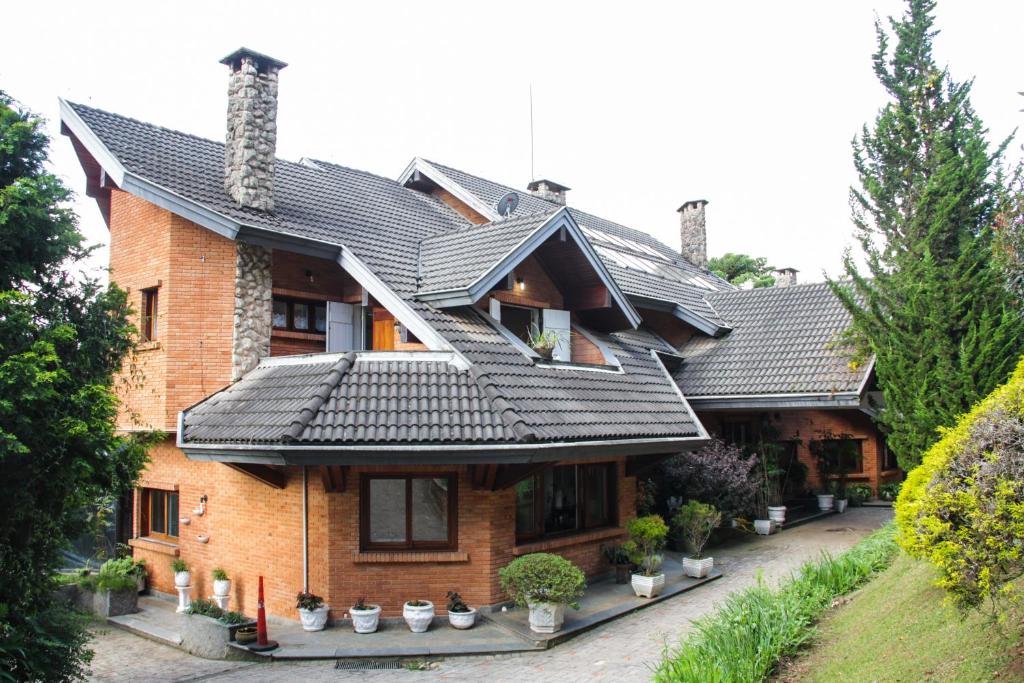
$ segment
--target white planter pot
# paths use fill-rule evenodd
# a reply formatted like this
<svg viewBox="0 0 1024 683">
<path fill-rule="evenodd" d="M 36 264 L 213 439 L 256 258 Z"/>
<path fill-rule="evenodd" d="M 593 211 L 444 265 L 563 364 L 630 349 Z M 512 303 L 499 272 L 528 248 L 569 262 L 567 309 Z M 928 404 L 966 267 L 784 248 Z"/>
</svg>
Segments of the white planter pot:
<svg viewBox="0 0 1024 683">
<path fill-rule="evenodd" d="M 760 535 L 771 535 L 773 528 L 773 522 L 769 519 L 756 519 L 753 524 L 756 533 Z"/>
<path fill-rule="evenodd" d="M 427 601 L 423 601 L 425 604 L 421 606 L 413 606 L 406 602 L 403 608 L 403 616 L 411 631 L 415 633 L 421 633 L 426 632 L 434 616 L 434 606 L 432 602 Z"/>
<path fill-rule="evenodd" d="M 469 629 L 474 625 L 477 615 L 477 611 L 474 607 L 467 612 L 456 612 L 448 611 L 449 622 L 452 627 L 458 629 Z"/>
<path fill-rule="evenodd" d="M 354 631 L 357 633 L 372 633 L 377 630 L 381 611 L 381 606 L 375 606 L 364 610 L 350 609 L 350 613 L 352 620 Z"/>
<path fill-rule="evenodd" d="M 187 571 L 177 572 L 174 573 L 174 583 L 176 587 L 186 587 L 191 585 L 190 578 L 190 571 L 186 570 Z"/>
<path fill-rule="evenodd" d="M 137 592 L 141 594 L 146 590 L 146 576 L 143 572 L 143 574 L 137 575 Z"/>
<path fill-rule="evenodd" d="M 655 597 L 661 593 L 665 584 L 665 574 L 660 574 L 653 576 L 645 576 L 639 573 L 634 573 L 631 582 L 633 588 L 637 596 L 651 598 Z"/>
<path fill-rule="evenodd" d="M 684 557 L 682 561 L 683 570 L 685 575 L 694 578 L 702 578 L 707 576 L 713 567 L 713 557 L 706 557 L 698 559 L 694 558 Z"/>
<path fill-rule="evenodd" d="M 303 630 L 312 632 L 315 631 L 320 631 L 325 628 L 329 613 L 329 606 L 325 605 L 314 610 L 299 609 L 300 619 L 302 624 Z"/>
<path fill-rule="evenodd" d="M 231 584 L 230 579 L 226 579 L 222 580 L 214 580 L 213 585 L 214 595 L 217 597 L 227 597 L 230 592 L 230 588 Z"/>
<path fill-rule="evenodd" d="M 528 602 L 529 612 L 529 621 L 531 630 L 540 633 L 554 633 L 561 629 L 564 622 L 565 605 L 560 603 L 548 603 L 542 602 L 536 603 Z"/>
<path fill-rule="evenodd" d="M 821 494 L 817 496 L 819 509 L 822 511 L 832 510 L 834 506 L 834 494 Z"/>
<path fill-rule="evenodd" d="M 786 506 L 770 506 L 767 508 L 768 512 L 768 518 L 772 521 L 779 525 L 784 524 L 787 510 Z"/>
<path fill-rule="evenodd" d="M 835 508 L 838 513 L 843 513 L 846 511 L 848 504 L 848 499 L 843 498 L 841 499 L 835 499 L 834 502 Z"/>
</svg>

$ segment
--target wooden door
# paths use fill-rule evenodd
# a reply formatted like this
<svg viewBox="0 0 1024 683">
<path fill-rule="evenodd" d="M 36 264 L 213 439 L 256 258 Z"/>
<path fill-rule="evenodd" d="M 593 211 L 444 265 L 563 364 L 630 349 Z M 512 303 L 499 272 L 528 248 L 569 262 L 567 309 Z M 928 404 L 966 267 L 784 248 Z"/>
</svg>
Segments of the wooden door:
<svg viewBox="0 0 1024 683">
<path fill-rule="evenodd" d="M 386 351 L 395 349 L 395 329 L 394 320 L 379 320 L 375 319 L 373 322 L 373 350 L 381 350 Z"/>
</svg>

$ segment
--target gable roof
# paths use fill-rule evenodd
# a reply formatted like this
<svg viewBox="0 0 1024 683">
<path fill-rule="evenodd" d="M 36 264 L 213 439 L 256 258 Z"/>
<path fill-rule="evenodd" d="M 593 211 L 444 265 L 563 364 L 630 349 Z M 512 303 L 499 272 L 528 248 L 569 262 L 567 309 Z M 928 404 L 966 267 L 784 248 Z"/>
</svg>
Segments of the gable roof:
<svg viewBox="0 0 1024 683">
<path fill-rule="evenodd" d="M 852 321 L 850 315 L 824 282 L 809 284 L 724 292 L 711 295 L 709 301 L 734 329 L 722 338 L 692 338 L 678 350 L 685 360 L 672 374 L 688 397 L 706 407 L 710 400 L 741 402 L 743 398 L 794 395 L 831 397 L 833 401 L 842 398 L 857 406 L 872 369 L 871 363 L 851 368 L 848 349 L 839 346 L 840 336 Z"/>
</svg>

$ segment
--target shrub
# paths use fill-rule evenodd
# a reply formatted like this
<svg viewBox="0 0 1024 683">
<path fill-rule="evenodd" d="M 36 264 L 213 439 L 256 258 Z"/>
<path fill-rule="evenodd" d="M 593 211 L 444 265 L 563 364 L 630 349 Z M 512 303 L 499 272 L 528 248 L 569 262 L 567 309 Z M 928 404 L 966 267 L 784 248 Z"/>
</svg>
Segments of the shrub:
<svg viewBox="0 0 1024 683">
<path fill-rule="evenodd" d="M 897 549 L 891 523 L 865 539 L 852 549 L 836 558 L 825 555 L 820 561 L 807 563 L 788 581 L 775 590 L 761 582 L 745 590 L 731 594 L 718 611 L 695 621 L 693 634 L 673 652 L 666 649 L 653 679 L 659 683 L 747 683 L 764 680 L 783 657 L 793 655 L 810 641 L 814 634 L 813 621 L 830 607 L 835 597 L 851 591 L 872 575 L 888 565 Z"/>
<path fill-rule="evenodd" d="M 296 608 L 310 611 L 318 609 L 324 605 L 324 601 L 321 596 L 307 592 L 298 592 L 297 597 Z"/>
<path fill-rule="evenodd" d="M 687 504 L 681 507 L 673 519 L 673 525 L 682 532 L 690 550 L 694 553 L 694 557 L 699 559 L 711 533 L 720 525 L 722 516 L 714 507 L 691 499 Z"/>
<path fill-rule="evenodd" d="M 186 611 L 187 614 L 201 615 L 213 618 L 227 625 L 234 625 L 246 623 L 250 620 L 241 613 L 236 611 L 226 611 L 221 608 L 211 600 L 200 598 L 193 599 Z"/>
<path fill-rule="evenodd" d="M 653 576 L 658 574 L 663 559 L 659 551 L 664 547 L 669 528 L 660 515 L 649 515 L 642 517 L 630 519 L 626 524 L 626 530 L 631 539 L 623 545 L 623 549 L 633 564 L 637 565 L 645 576 Z"/>
<path fill-rule="evenodd" d="M 601 547 L 602 554 L 609 563 L 616 566 L 623 565 L 628 565 L 630 561 L 628 556 L 624 549 L 623 544 L 609 544 Z"/>
<path fill-rule="evenodd" d="M 526 606 L 531 602 L 540 602 L 566 604 L 574 608 L 579 608 L 578 599 L 583 595 L 585 584 L 585 576 L 581 570 L 568 560 L 556 555 L 545 553 L 534 553 L 519 557 L 498 571 L 502 589 L 512 597 L 517 605 Z"/>
<path fill-rule="evenodd" d="M 887 482 L 879 485 L 879 496 L 884 500 L 895 500 L 901 490 L 902 482 Z"/>
<path fill-rule="evenodd" d="M 847 487 L 847 493 L 850 505 L 857 506 L 871 499 L 873 492 L 869 484 L 855 484 Z"/>
<path fill-rule="evenodd" d="M 749 517 L 752 513 L 757 488 L 753 473 L 757 460 L 757 455 L 745 455 L 742 449 L 719 440 L 714 440 L 699 450 L 677 455 L 667 460 L 662 467 L 662 492 L 665 497 L 677 497 L 681 500 L 696 500 L 713 506 L 728 517 Z"/>
<path fill-rule="evenodd" d="M 97 574 L 83 575 L 78 582 L 81 587 L 94 592 L 104 590 L 117 592 L 121 591 L 136 590 L 138 585 L 137 580 L 139 573 L 139 566 L 134 563 L 131 558 L 111 559 L 104 563 Z"/>
<path fill-rule="evenodd" d="M 446 593 L 448 600 L 447 609 L 448 612 L 464 613 L 472 611 L 471 609 L 464 601 L 458 592 L 450 591 Z"/>
<path fill-rule="evenodd" d="M 896 517 L 902 545 L 910 554 L 927 559 L 938 568 L 940 575 L 937 583 L 946 590 L 954 603 L 961 609 L 977 608 L 988 599 L 995 606 L 1008 592 L 1010 582 L 1024 574 L 1024 514 L 1024 365 L 1023 361 L 1007 384 L 997 389 L 966 414 L 925 453 L 921 465 L 910 472 L 896 502 Z"/>
<path fill-rule="evenodd" d="M 223 581 L 228 580 L 228 576 L 225 570 L 220 568 L 216 568 L 212 570 L 212 578 L 217 581 Z"/>
</svg>

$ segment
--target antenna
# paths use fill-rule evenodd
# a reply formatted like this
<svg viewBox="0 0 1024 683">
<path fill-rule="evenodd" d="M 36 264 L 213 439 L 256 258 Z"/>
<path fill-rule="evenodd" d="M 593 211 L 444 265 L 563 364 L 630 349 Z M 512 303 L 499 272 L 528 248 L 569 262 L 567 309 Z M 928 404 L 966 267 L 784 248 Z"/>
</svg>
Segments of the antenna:
<svg viewBox="0 0 1024 683">
<path fill-rule="evenodd" d="M 529 86 L 530 123 L 531 173 L 530 172 L 531 182 L 535 180 L 534 161 L 534 131 L 533 108 L 532 83 Z"/>
</svg>

